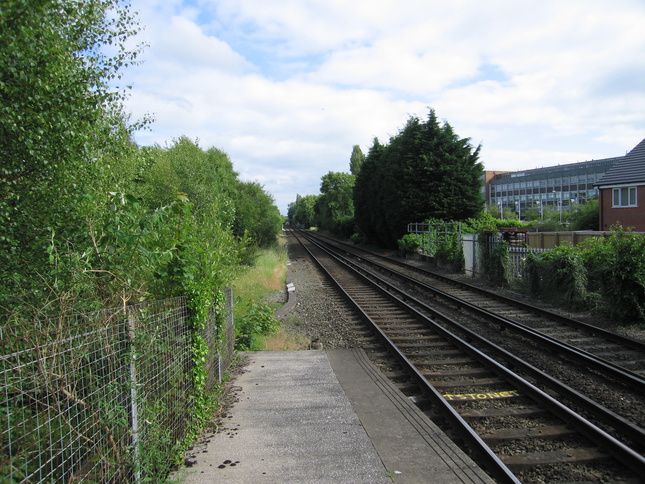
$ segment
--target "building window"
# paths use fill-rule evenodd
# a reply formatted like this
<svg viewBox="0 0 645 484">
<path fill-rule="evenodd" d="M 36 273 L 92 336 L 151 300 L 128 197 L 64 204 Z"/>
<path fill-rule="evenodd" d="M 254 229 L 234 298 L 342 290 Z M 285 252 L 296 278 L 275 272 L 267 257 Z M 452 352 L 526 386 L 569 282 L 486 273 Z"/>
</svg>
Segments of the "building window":
<svg viewBox="0 0 645 484">
<path fill-rule="evenodd" d="M 633 207 L 637 206 L 636 187 L 624 187 L 620 188 L 613 188 L 613 207 Z"/>
</svg>

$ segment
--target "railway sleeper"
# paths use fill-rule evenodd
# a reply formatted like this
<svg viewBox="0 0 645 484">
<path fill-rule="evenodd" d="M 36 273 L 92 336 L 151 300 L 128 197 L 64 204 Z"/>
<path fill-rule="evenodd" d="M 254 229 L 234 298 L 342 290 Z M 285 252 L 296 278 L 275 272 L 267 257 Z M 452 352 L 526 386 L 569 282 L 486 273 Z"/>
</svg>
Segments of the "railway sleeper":
<svg viewBox="0 0 645 484">
<path fill-rule="evenodd" d="M 441 381 L 433 380 L 429 382 L 437 389 L 445 390 L 452 388 L 460 388 L 478 386 L 489 386 L 506 384 L 505 380 L 498 378 L 472 378 L 474 379 L 460 380 L 451 380 Z"/>
<path fill-rule="evenodd" d="M 380 324 L 381 322 L 392 321 L 397 319 L 397 317 L 401 318 L 399 309 L 386 308 L 370 305 L 365 305 L 361 307 L 363 307 L 367 313 L 371 315 L 372 319 Z M 409 317 L 405 318 L 402 321 L 409 320 Z"/>
<path fill-rule="evenodd" d="M 428 334 L 406 335 L 399 336 L 388 334 L 388 338 L 394 342 L 398 343 L 400 342 L 412 346 L 420 346 L 427 347 L 427 342 L 434 342 L 438 340 L 438 338 L 436 335 Z M 424 330 L 419 330 L 420 333 Z"/>
<path fill-rule="evenodd" d="M 644 374 L 643 373 L 645 366 L 645 361 L 641 359 L 637 360 L 620 360 L 620 366 L 640 374 Z"/>
<path fill-rule="evenodd" d="M 582 348 L 585 347 L 593 348 L 601 346 L 610 350 L 613 348 L 619 349 L 623 347 L 619 345 L 611 345 L 604 339 L 593 336 L 582 336 L 577 334 L 570 339 L 570 343 Z"/>
<path fill-rule="evenodd" d="M 447 378 L 461 376 L 479 376 L 481 377 L 494 375 L 494 372 L 484 367 L 480 367 L 478 368 L 454 369 L 449 369 L 442 371 L 422 371 L 423 376 L 429 379 L 438 378 Z"/>
<path fill-rule="evenodd" d="M 533 417 L 544 416 L 548 414 L 545 409 L 535 405 L 530 405 L 526 406 L 509 408 L 499 408 L 495 407 L 476 409 L 475 408 L 459 411 L 461 417 L 468 420 L 472 419 L 489 418 L 505 417 L 510 415 L 518 417 Z M 453 401 L 450 403 L 464 403 L 466 402 Z"/>
<path fill-rule="evenodd" d="M 400 322 L 405 323 L 411 322 L 409 317 L 401 316 L 397 313 L 393 312 L 377 311 L 372 308 L 368 307 L 364 307 L 365 311 L 369 314 L 372 320 L 380 326 L 393 325 L 392 328 L 396 329 L 400 329 Z"/>
<path fill-rule="evenodd" d="M 420 388 L 415 383 L 408 380 L 403 382 L 394 382 L 394 384 L 400 392 L 407 396 L 412 395 L 419 394 Z"/>
<path fill-rule="evenodd" d="M 412 341 L 408 342 L 399 343 L 399 341 L 390 337 L 392 341 L 396 342 L 398 347 L 404 352 L 415 350 L 415 356 L 419 356 L 421 354 L 425 354 L 431 357 L 436 357 L 434 358 L 443 357 L 450 358 L 454 356 L 463 356 L 464 352 L 457 349 L 443 349 L 439 348 L 434 350 L 429 350 L 427 345 L 422 342 L 417 343 Z M 422 353 L 419 352 L 420 349 Z"/>
<path fill-rule="evenodd" d="M 454 350 L 446 349 L 438 349 L 434 350 L 426 348 L 408 348 L 405 353 L 407 357 L 411 360 L 419 361 L 421 359 L 433 359 L 439 357 L 450 357 L 457 356 L 457 353 L 454 353 Z"/>
<path fill-rule="evenodd" d="M 431 353 L 435 351 L 439 351 L 450 350 L 455 348 L 454 344 L 444 339 L 438 339 L 436 340 L 424 340 L 424 348 L 428 350 Z"/>
<path fill-rule="evenodd" d="M 500 459 L 514 472 L 518 470 L 533 468 L 540 465 L 560 465 L 564 463 L 582 464 L 607 460 L 611 460 L 611 456 L 598 450 L 597 448 L 578 448 L 574 449 L 569 449 L 522 454 L 506 455 L 499 455 Z"/>
<path fill-rule="evenodd" d="M 553 338 L 557 339 L 561 341 L 571 341 L 576 339 L 580 337 L 580 334 L 576 332 L 565 332 L 561 329 L 557 328 L 551 331 L 542 331 L 542 333 Z"/>
<path fill-rule="evenodd" d="M 513 308 L 507 304 L 500 304 L 483 302 L 479 304 L 478 305 L 478 306 L 489 311 L 494 312 L 512 311 L 516 308 Z"/>
<path fill-rule="evenodd" d="M 405 316 L 397 319 L 386 321 L 381 322 L 380 325 L 384 330 L 396 330 L 400 331 L 413 330 L 417 329 L 419 327 L 419 323 L 415 321 L 411 321 L 409 317 Z"/>
<path fill-rule="evenodd" d="M 608 361 L 620 362 L 620 366 L 627 367 L 631 367 L 645 364 L 645 360 L 642 359 L 641 355 L 637 355 L 635 353 L 627 351 L 613 352 L 609 351 L 607 352 L 592 352 L 596 356 L 602 358 Z M 639 358 L 635 360 L 630 358 L 634 357 L 635 355 Z M 588 349 L 582 348 L 591 353 L 592 351 Z"/>
<path fill-rule="evenodd" d="M 410 378 L 407 372 L 401 371 L 388 371 L 383 373 L 389 380 L 395 384 L 409 382 Z"/>
<path fill-rule="evenodd" d="M 463 350 L 458 349 L 451 343 L 447 343 L 444 345 L 431 346 L 426 344 L 422 345 L 413 344 L 407 343 L 409 344 L 402 344 L 396 345 L 406 353 L 410 350 L 414 350 L 414 356 L 418 357 L 421 356 L 426 355 L 431 358 L 440 358 L 444 357 L 449 358 L 455 356 L 464 356 Z"/>
<path fill-rule="evenodd" d="M 577 434 L 576 431 L 564 425 L 551 425 L 534 428 L 516 428 L 494 429 L 488 429 L 479 433 L 480 437 L 488 444 L 494 444 L 501 441 L 538 438 L 539 439 L 555 439 Z"/>
<path fill-rule="evenodd" d="M 414 355 L 410 355 L 410 358 L 417 367 L 421 367 L 428 366 L 432 367 L 439 366 L 437 367 L 450 366 L 480 366 L 477 361 L 471 358 L 467 357 L 448 358 L 442 359 L 423 359 L 419 361 Z M 463 353 L 460 354 L 463 356 Z"/>
</svg>

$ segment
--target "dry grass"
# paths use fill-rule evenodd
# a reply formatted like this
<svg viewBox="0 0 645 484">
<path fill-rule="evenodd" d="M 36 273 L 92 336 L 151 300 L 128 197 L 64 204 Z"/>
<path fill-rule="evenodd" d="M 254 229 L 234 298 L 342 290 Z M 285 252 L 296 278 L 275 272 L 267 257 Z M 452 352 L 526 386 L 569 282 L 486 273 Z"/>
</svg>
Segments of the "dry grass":
<svg viewBox="0 0 645 484">
<path fill-rule="evenodd" d="M 246 314 L 250 301 L 261 301 L 271 294 L 284 289 L 285 285 L 287 265 L 287 256 L 285 248 L 286 238 L 281 236 L 279 247 L 262 251 L 254 266 L 249 268 L 234 281 L 233 290 L 236 298 L 235 309 L 236 319 Z M 293 328 L 291 324 L 283 323 L 278 334 L 262 336 L 261 349 L 269 351 L 304 350 L 309 349 L 310 339 Z M 280 306 L 276 304 L 276 309 Z"/>
<path fill-rule="evenodd" d="M 283 327 L 277 334 L 273 335 L 264 336 L 264 350 L 271 351 L 303 350 L 305 350 L 309 348 L 310 341 L 304 336 L 298 333 L 290 332 Z"/>
<path fill-rule="evenodd" d="M 266 273 L 260 275 L 258 282 L 270 292 L 277 291 L 283 289 L 285 281 L 286 275 L 286 265 L 278 264 L 273 270 L 270 274 Z"/>
<path fill-rule="evenodd" d="M 281 237 L 279 247 L 263 250 L 260 254 L 254 266 L 248 268 L 241 274 L 236 279 L 233 283 L 233 292 L 243 304 L 253 300 L 258 301 L 262 300 L 264 295 L 268 293 L 273 293 L 284 288 L 286 276 L 286 262 L 287 258 L 284 246 L 284 237 Z"/>
</svg>

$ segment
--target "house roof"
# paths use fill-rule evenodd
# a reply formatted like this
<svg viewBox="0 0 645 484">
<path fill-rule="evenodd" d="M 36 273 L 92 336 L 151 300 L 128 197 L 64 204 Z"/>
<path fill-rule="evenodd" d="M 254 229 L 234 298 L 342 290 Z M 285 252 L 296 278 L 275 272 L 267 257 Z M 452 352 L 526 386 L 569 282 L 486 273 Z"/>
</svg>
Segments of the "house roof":
<svg viewBox="0 0 645 484">
<path fill-rule="evenodd" d="M 645 138 L 626 155 L 617 161 L 615 165 L 606 172 L 594 185 L 599 187 L 632 183 L 641 183 L 645 182 Z"/>
</svg>

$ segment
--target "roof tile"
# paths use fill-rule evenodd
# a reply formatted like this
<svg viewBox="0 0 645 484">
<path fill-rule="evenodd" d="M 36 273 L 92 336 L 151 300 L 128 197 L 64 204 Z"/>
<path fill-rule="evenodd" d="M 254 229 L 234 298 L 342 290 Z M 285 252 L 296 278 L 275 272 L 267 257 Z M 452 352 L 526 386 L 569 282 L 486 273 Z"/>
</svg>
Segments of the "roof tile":
<svg viewBox="0 0 645 484">
<path fill-rule="evenodd" d="M 642 141 L 621 159 L 598 180 L 594 185 L 599 187 L 606 186 L 633 183 L 641 183 L 645 182 L 645 138 Z"/>
</svg>

